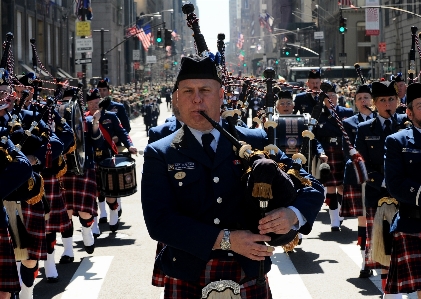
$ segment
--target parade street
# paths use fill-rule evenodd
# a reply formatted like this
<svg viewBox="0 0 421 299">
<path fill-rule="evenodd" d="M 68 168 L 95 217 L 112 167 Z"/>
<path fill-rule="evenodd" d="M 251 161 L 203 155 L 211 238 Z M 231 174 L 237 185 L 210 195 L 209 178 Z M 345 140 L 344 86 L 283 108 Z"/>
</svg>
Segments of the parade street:
<svg viewBox="0 0 421 299">
<path fill-rule="evenodd" d="M 96 299 L 159 299 L 162 295 L 162 288 L 157 288 L 151 285 L 151 278 L 157 242 L 150 238 L 144 222 L 140 197 L 140 186 L 143 160 L 142 153 L 147 143 L 147 139 L 142 117 L 131 120 L 132 130 L 130 136 L 141 153 L 136 157 L 138 192 L 122 199 L 123 212 L 120 221 L 120 227 L 116 234 L 111 233 L 107 224 L 100 224 L 102 234 L 95 243 L 95 252 L 90 256 L 84 251 L 79 221 L 74 220 L 75 228 L 74 238 L 75 258 L 74 263 L 63 265 L 57 264 L 59 283 L 46 283 L 42 261 L 34 292 L 34 299 L 75 299 Z M 273 299 L 336 299 L 381 298 L 380 272 L 368 279 L 358 278 L 361 262 L 360 247 L 356 245 L 357 233 L 357 219 L 344 219 L 341 232 L 331 232 L 328 209 L 324 204 L 309 236 L 304 236 L 302 244 L 296 247 L 293 253 L 285 254 L 281 248 L 277 248 L 272 259 L 273 263 L 269 276 Z M 63 251 L 60 234 L 57 234 L 56 261 L 58 261 Z M 161 113 L 158 125 L 172 114 L 166 110 L 165 104 L 161 104 Z M 406 298 L 416 298 L 416 294 L 411 294 Z"/>
</svg>

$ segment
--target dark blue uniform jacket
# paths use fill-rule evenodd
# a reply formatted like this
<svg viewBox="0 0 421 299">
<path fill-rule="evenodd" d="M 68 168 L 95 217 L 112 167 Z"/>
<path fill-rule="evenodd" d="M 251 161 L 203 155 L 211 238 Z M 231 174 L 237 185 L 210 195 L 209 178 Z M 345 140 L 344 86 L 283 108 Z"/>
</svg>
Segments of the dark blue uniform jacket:
<svg viewBox="0 0 421 299">
<path fill-rule="evenodd" d="M 180 130 L 147 146 L 144 155 L 141 198 L 145 221 L 150 235 L 154 239 L 167 245 L 158 257 L 158 261 L 165 274 L 180 279 L 191 281 L 197 280 L 209 259 L 221 250 L 211 251 L 214 243 L 220 231 L 225 228 L 237 228 L 244 222 L 241 202 L 245 191 L 241 187 L 240 179 L 243 173 L 238 156 L 234 154 L 231 143 L 221 134 L 217 147 L 213 164 L 199 143 L 187 127 L 183 126 Z M 304 215 L 308 225 L 312 225 L 323 202 L 323 188 L 319 182 L 302 170 L 301 174 L 312 180 L 312 187 L 301 188 L 293 205 Z M 236 126 L 240 138 L 256 149 L 262 149 L 268 143 L 264 130 L 251 130 Z M 248 277 L 257 277 L 260 263 L 233 253 Z M 277 159 L 288 166 L 293 162 L 281 151 Z M 265 259 L 265 272 L 269 272 L 271 262 L 270 258 Z M 184 177 L 177 179 L 175 173 L 184 172 Z"/>
</svg>

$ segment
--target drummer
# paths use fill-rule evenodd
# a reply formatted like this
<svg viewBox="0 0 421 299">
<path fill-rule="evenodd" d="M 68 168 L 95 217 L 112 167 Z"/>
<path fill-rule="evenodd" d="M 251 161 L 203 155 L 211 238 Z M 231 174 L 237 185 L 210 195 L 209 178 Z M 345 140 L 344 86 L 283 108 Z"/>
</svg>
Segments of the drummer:
<svg viewBox="0 0 421 299">
<path fill-rule="evenodd" d="M 280 114 L 292 114 L 293 112 L 294 105 L 292 95 L 289 91 L 283 91 L 281 90 L 278 94 L 278 99 L 275 106 L 276 107 L 276 111 Z"/>
<path fill-rule="evenodd" d="M 98 89 L 92 89 L 87 94 L 87 101 L 88 111 L 84 116 L 93 116 L 100 107 L 100 100 L 101 102 L 101 116 L 98 124 L 105 141 L 100 147 L 95 147 L 95 160 L 98 164 L 105 159 L 112 157 L 118 153 L 117 147 L 111 136 L 117 136 L 119 140 L 123 143 L 130 153 L 137 154 L 137 150 L 134 146 L 126 130 L 122 126 L 116 114 L 112 112 L 106 111 L 107 102 L 106 101 L 110 99 L 101 99 Z M 118 207 L 119 205 L 116 198 L 107 197 L 106 201 L 110 209 L 110 218 L 109 222 L 110 230 L 114 233 L 118 228 Z"/>
<path fill-rule="evenodd" d="M 94 237 L 100 234 L 98 223 L 93 220 L 97 220 L 97 207 L 96 203 L 97 191 L 94 157 L 94 148 L 103 146 L 104 139 L 99 128 L 100 110 L 93 112 L 93 116 L 87 116 L 85 121 L 87 129 L 84 140 L 85 157 L 83 157 L 85 162 L 83 166 L 84 170 L 83 175 L 77 175 L 70 170 L 62 177 L 63 189 L 63 195 L 66 202 L 68 215 L 71 220 L 73 216 L 79 217 L 82 228 L 82 234 L 85 251 L 89 254 L 94 253 Z M 72 226 L 67 230 L 61 233 L 64 250 L 60 260 L 60 264 L 66 264 L 74 261 L 73 244 L 73 221 Z M 76 89 L 69 89 L 64 92 L 63 98 L 63 102 L 68 102 L 75 96 Z M 67 155 L 67 160 L 74 159 L 74 156 Z"/>
</svg>

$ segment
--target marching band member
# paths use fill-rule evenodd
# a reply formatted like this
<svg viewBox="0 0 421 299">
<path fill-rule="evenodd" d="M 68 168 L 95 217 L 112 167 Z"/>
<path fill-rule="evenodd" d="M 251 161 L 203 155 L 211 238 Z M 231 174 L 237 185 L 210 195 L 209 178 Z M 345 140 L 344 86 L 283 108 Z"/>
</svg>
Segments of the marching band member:
<svg viewBox="0 0 421 299">
<path fill-rule="evenodd" d="M 121 123 L 121 124 L 128 134 L 131 130 L 130 121 L 125 109 L 124 105 L 118 102 L 112 100 L 110 91 L 109 78 L 104 79 L 99 81 L 97 87 L 102 98 L 111 97 L 111 102 L 107 109 L 108 111 L 116 113 L 117 116 Z M 105 199 L 101 194 L 98 198 L 100 211 L 100 223 L 106 223 L 107 217 L 107 213 L 105 207 Z M 118 147 L 119 151 L 123 151 L 124 147 L 122 145 L 122 141 L 118 140 L 118 136 L 111 136 Z M 117 197 L 118 205 L 118 217 L 120 217 L 122 212 L 121 205 L 121 199 Z"/>
<path fill-rule="evenodd" d="M 150 235 L 154 239 L 166 245 L 157 258 L 157 262 L 165 274 L 164 298 L 195 298 L 201 296 L 202 288 L 210 282 L 222 279 L 232 280 L 243 285 L 241 289 L 241 298 L 271 298 L 268 282 L 263 287 L 256 284 L 260 261 L 266 261 L 265 274 L 269 269 L 271 253 L 266 245 L 259 244 L 260 241 L 269 241 L 269 237 L 262 235 L 270 232 L 285 234 L 293 227 L 300 228 L 304 223 L 298 219 L 306 219 L 308 224 L 312 224 L 323 201 L 323 189 L 316 180 L 312 180 L 312 186 L 299 194 L 293 208 L 282 208 L 271 212 L 260 221 L 260 235 L 241 230 L 230 231 L 241 218 L 241 200 L 244 190 L 240 190 L 241 170 L 232 161 L 237 159 L 232 150 L 232 144 L 218 132 L 211 125 L 198 111 L 204 111 L 214 120 L 221 122 L 220 109 L 223 98 L 223 90 L 214 63 L 211 58 L 183 57 L 180 71 L 177 78 L 177 104 L 184 126 L 177 132 L 146 146 L 142 180 L 142 203 L 145 221 Z M 251 130 L 237 126 L 236 128 L 242 139 L 262 149 L 267 140 L 263 130 Z M 281 151 L 278 156 L 283 163 L 290 164 L 290 160 Z M 186 166 L 176 169 L 178 175 L 168 167 L 179 163 Z"/>
<path fill-rule="evenodd" d="M 313 108 L 317 102 L 317 96 L 313 94 L 307 92 L 303 92 L 296 95 L 295 100 L 293 112 L 295 115 L 300 110 L 300 114 L 307 113 L 311 114 Z M 321 76 L 319 70 L 311 70 L 308 75 L 308 79 L 306 83 L 307 88 L 314 91 L 319 91 L 321 84 Z"/>
<path fill-rule="evenodd" d="M 397 94 L 400 101 L 396 112 L 402 114 L 404 114 L 406 111 L 406 96 L 407 86 L 403 77 L 402 73 L 399 73 L 395 76 L 390 76 L 392 77 L 391 81 L 392 80 L 396 82 L 398 91 Z"/>
<path fill-rule="evenodd" d="M 85 159 L 83 175 L 78 175 L 68 172 L 62 176 L 63 189 L 63 195 L 66 201 L 68 217 L 71 219 L 73 215 L 78 217 L 82 227 L 82 234 L 85 250 L 88 254 L 92 254 L 95 246 L 94 235 L 96 232 L 99 237 L 100 231 L 93 231 L 95 225 L 93 217 L 97 217 L 97 207 L 96 203 L 97 191 L 94 156 L 94 148 L 100 148 L 104 141 L 104 139 L 99 128 L 100 111 L 98 110 L 91 115 L 86 116 L 86 124 L 87 128 L 84 139 Z M 60 264 L 66 264 L 74 261 L 73 244 L 73 224 L 70 229 L 62 232 L 62 238 L 64 251 L 60 260 Z M 63 101 L 67 101 L 72 100 L 75 90 L 69 89 L 64 92 Z"/>
<path fill-rule="evenodd" d="M 17 151 L 14 159 L 9 160 L 8 156 L 16 147 L 9 138 L 9 130 L 4 126 L 3 119 L 4 115 L 0 115 L 0 119 L 2 123 L 0 123 L 0 135 L 1 139 L 0 146 L 0 198 L 2 201 L 21 185 L 30 179 L 32 174 L 32 168 L 31 164 L 25 155 L 21 151 Z M 0 298 L 5 299 L 10 298 L 10 295 L 20 291 L 20 286 L 11 236 L 11 233 L 8 228 L 8 218 L 3 204 L 0 210 L 0 271 L 1 275 L 0 284 Z M 6 109 L 10 104 L 1 98 L 0 103 L 0 111 Z"/>
<path fill-rule="evenodd" d="M 366 227 L 366 225 L 364 202 L 362 196 L 362 186 L 356 182 L 355 171 L 349 155 L 347 155 L 347 160 L 344 172 L 344 183 L 343 200 L 340 213 L 340 217 L 358 217 L 358 240 L 357 245 L 359 245 L 363 259 L 359 277 L 362 278 L 366 278 L 372 275 L 372 270 L 365 268 Z M 343 126 L 348 135 L 351 142 L 354 146 L 357 131 L 357 127 L 359 123 L 375 118 L 378 114 L 369 109 L 372 105 L 372 95 L 370 87 L 367 85 L 359 85 L 354 98 L 355 105 L 358 111 L 356 115 L 343 120 Z M 348 151 L 345 147 L 345 142 L 343 139 L 344 152 L 348 154 Z"/>
<path fill-rule="evenodd" d="M 115 113 L 107 111 L 103 107 L 101 111 L 101 116 L 99 120 L 99 127 L 106 142 L 103 142 L 102 147 L 95 147 L 95 161 L 98 163 L 104 159 L 112 157 L 118 153 L 117 147 L 111 136 L 117 136 L 119 140 L 123 143 L 130 153 L 136 154 L 137 150 L 134 146 L 126 130 L 122 126 L 118 118 Z M 89 116 L 93 116 L 100 108 L 99 106 L 101 99 L 98 89 L 93 89 L 88 92 L 87 97 L 88 112 L 84 115 Z M 110 229 L 113 233 L 117 230 L 119 225 L 118 220 L 118 207 L 119 205 L 116 198 L 106 198 L 106 201 L 110 209 L 110 218 L 109 223 Z M 106 101 L 104 98 L 102 101 Z"/>
<path fill-rule="evenodd" d="M 280 91 L 278 94 L 278 99 L 275 106 L 276 107 L 276 111 L 280 114 L 293 114 L 294 105 L 292 95 L 289 91 Z"/>
<path fill-rule="evenodd" d="M 329 101 L 324 99 L 325 106 L 313 133 L 314 133 L 318 143 L 314 142 L 313 147 L 318 154 L 321 161 L 330 165 L 330 176 L 324 184 L 327 190 L 326 197 L 326 203 L 329 207 L 329 212 L 331 223 L 331 231 L 340 231 L 339 205 L 342 201 L 341 199 L 343 191 L 343 181 L 345 161 L 344 153 L 342 149 L 342 138 L 343 134 L 338 125 L 333 114 Z M 346 108 L 337 105 L 336 85 L 328 82 L 323 82 L 320 87 L 327 95 L 335 107 L 335 111 L 341 121 L 345 118 L 353 116 L 353 112 L 351 108 Z"/>
<path fill-rule="evenodd" d="M 391 195 L 399 202 L 399 210 L 392 221 L 391 232 L 393 234 L 390 267 L 387 279 L 384 298 L 401 298 L 399 293 L 408 293 L 417 292 L 417 297 L 421 299 L 421 275 L 419 270 L 421 266 L 421 259 L 419 255 L 419 249 L 421 245 L 421 216 L 420 201 L 421 179 L 419 172 L 421 164 L 421 83 L 413 83 L 408 86 L 406 100 L 407 107 L 406 112 L 408 117 L 413 123 L 412 127 L 390 135 L 386 137 L 384 169 L 386 186 Z"/>
<path fill-rule="evenodd" d="M 372 87 L 372 92 L 375 106 L 378 112 L 377 117 L 358 124 L 356 140 L 356 150 L 360 153 L 364 160 L 368 175 L 368 179 L 365 185 L 365 199 L 367 235 L 365 253 L 366 265 L 366 269 L 371 269 L 382 268 L 381 278 L 383 291 L 385 286 L 387 274 L 387 267 L 373 261 L 371 257 L 371 239 L 374 222 L 374 218 L 377 208 L 379 200 L 385 197 L 389 197 L 384 178 L 384 146 L 386 137 L 399 129 L 395 124 L 400 125 L 406 120 L 406 115 L 398 114 L 395 113 L 398 105 L 397 88 L 394 81 L 390 82 L 385 81 L 381 82 L 373 82 Z"/>
</svg>

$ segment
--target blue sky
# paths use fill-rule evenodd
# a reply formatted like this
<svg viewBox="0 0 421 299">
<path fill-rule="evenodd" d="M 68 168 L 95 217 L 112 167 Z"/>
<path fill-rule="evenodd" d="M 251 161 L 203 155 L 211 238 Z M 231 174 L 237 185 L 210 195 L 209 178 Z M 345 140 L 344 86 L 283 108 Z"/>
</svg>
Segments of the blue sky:
<svg viewBox="0 0 421 299">
<path fill-rule="evenodd" d="M 215 53 L 217 50 L 217 33 L 224 33 L 226 37 L 224 42 L 228 42 L 230 40 L 229 29 L 229 0 L 196 0 L 199 11 L 199 23 L 201 31 L 205 38 L 207 45 L 211 52 Z"/>
</svg>

